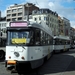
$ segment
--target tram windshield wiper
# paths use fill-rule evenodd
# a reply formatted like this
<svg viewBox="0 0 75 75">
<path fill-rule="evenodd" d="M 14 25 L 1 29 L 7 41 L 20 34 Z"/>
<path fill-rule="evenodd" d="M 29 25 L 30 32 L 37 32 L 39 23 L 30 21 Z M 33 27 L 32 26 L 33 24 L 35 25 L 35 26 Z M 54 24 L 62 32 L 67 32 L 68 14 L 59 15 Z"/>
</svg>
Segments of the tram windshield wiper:
<svg viewBox="0 0 75 75">
<path fill-rule="evenodd" d="M 21 47 L 25 49 L 25 47 L 23 45 L 19 44 L 14 41 L 13 42 L 17 45 L 23 46 Z M 23 42 L 23 44 L 24 44 L 24 43 Z"/>
<path fill-rule="evenodd" d="M 22 48 L 26 49 L 23 45 Z"/>
</svg>

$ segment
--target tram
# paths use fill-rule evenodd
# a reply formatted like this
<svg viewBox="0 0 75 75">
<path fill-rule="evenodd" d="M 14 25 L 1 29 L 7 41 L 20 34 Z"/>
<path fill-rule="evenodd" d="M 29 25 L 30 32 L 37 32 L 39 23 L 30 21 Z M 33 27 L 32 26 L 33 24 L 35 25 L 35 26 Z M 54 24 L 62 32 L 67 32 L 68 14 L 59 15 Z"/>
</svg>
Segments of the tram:
<svg viewBox="0 0 75 75">
<path fill-rule="evenodd" d="M 14 66 L 16 70 L 20 70 L 24 68 L 25 68 L 29 70 L 29 69 L 33 69 L 37 68 L 43 64 L 45 60 L 48 60 L 51 56 L 53 52 L 53 38 L 52 31 L 45 25 L 43 25 L 31 22 L 23 21 L 18 21 L 14 22 L 10 22 L 9 28 L 8 26 L 7 29 L 7 37 L 6 52 L 6 56 L 5 60 L 6 64 L 5 63 L 7 69 L 9 65 Z"/>
<path fill-rule="evenodd" d="M 53 43 L 53 49 L 54 53 L 59 52 L 61 52 L 66 51 L 70 49 L 70 38 L 66 36 L 54 36 Z"/>
</svg>

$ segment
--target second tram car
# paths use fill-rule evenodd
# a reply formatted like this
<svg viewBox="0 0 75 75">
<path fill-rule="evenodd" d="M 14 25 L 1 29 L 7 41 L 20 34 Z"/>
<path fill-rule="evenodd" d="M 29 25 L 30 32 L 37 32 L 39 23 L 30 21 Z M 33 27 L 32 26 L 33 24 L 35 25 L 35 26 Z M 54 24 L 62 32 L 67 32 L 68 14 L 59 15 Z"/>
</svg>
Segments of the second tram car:
<svg viewBox="0 0 75 75">
<path fill-rule="evenodd" d="M 29 65 L 32 69 L 34 69 L 40 66 L 44 63 L 45 59 L 49 59 L 53 51 L 53 36 L 51 30 L 46 26 L 39 24 L 30 22 L 22 21 L 24 22 L 19 21 L 21 22 L 10 22 L 10 27 L 7 28 L 7 37 L 6 52 L 6 60 L 5 58 L 6 62 L 6 66 L 7 68 L 9 64 L 10 65 L 15 66 L 15 67 L 17 70 L 21 70 L 23 68 L 29 69 Z"/>
<path fill-rule="evenodd" d="M 66 36 L 54 36 L 53 44 L 55 45 L 53 45 L 54 53 L 57 52 L 61 52 L 66 51 L 70 49 L 70 38 Z"/>
</svg>

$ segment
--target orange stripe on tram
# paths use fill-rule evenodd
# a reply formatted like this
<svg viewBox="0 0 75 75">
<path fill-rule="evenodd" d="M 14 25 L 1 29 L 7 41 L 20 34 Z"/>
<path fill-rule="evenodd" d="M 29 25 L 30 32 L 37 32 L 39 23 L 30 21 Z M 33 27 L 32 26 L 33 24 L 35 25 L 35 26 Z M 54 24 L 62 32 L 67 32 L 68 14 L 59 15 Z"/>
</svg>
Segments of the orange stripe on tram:
<svg viewBox="0 0 75 75">
<path fill-rule="evenodd" d="M 16 64 L 16 61 L 14 60 L 9 60 L 8 59 L 7 64 Z"/>
</svg>

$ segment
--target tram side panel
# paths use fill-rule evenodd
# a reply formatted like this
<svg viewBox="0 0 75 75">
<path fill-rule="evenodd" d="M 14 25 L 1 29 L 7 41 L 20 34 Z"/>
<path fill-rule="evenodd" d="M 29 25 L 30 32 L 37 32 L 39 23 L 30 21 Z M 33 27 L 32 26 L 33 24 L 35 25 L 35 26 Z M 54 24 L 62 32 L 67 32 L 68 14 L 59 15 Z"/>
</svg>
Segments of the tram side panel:
<svg viewBox="0 0 75 75">
<path fill-rule="evenodd" d="M 66 51 L 70 49 L 70 39 L 66 39 L 64 36 L 64 38 L 60 37 L 56 37 L 53 41 L 54 43 L 54 47 L 53 45 L 54 51 L 55 52 L 61 52 Z"/>
<path fill-rule="evenodd" d="M 48 59 L 49 59 L 51 55 L 51 54 L 53 51 L 52 47 L 50 46 L 40 46 L 36 47 L 29 47 L 28 51 L 29 49 L 28 54 L 29 55 L 28 58 L 31 62 L 30 61 L 32 68 L 35 68 L 42 65 L 44 62 L 45 56 L 47 60 Z"/>
</svg>

